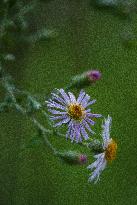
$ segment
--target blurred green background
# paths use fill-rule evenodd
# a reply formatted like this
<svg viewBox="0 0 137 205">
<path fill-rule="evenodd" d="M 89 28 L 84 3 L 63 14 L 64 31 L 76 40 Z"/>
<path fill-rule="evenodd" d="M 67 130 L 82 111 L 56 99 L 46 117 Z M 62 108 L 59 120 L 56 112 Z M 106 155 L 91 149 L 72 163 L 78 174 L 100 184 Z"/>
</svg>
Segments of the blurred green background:
<svg viewBox="0 0 137 205">
<path fill-rule="evenodd" d="M 92 1 L 86 0 L 52 0 L 50 1 L 43 1 L 36 10 L 37 18 L 36 23 L 58 31 L 58 37 L 37 43 L 23 53 L 19 53 L 20 57 L 18 61 L 16 70 L 11 67 L 11 73 L 17 85 L 21 88 L 29 91 L 33 94 L 40 97 L 44 103 L 45 96 L 51 92 L 55 87 L 60 88 L 66 86 L 72 76 L 93 68 L 99 69 L 102 73 L 102 80 L 93 86 L 86 88 L 86 92 L 93 98 L 97 99 L 97 103 L 93 107 L 94 113 L 100 113 L 106 116 L 109 114 L 113 117 L 112 132 L 112 137 L 115 138 L 118 144 L 118 152 L 117 159 L 111 164 L 107 168 L 101 176 L 100 182 L 95 185 L 87 182 L 90 172 L 85 168 L 93 161 L 92 154 L 86 149 L 74 144 L 60 137 L 50 137 L 53 144 L 61 150 L 69 149 L 74 150 L 78 150 L 88 155 L 88 163 L 83 166 L 71 166 L 63 163 L 55 158 L 47 147 L 40 145 L 22 151 L 23 144 L 28 142 L 36 133 L 35 129 L 29 120 L 15 112 L 4 113 L 0 114 L 0 205 L 105 205 L 137 205 L 137 135 L 136 117 L 137 111 L 137 46 L 136 41 L 127 46 L 120 35 L 126 36 L 130 33 L 137 34 L 137 16 L 135 13 L 131 18 L 122 16 L 110 9 L 99 9 L 92 5 Z M 100 119 L 93 129 L 100 133 L 101 120 Z"/>
</svg>

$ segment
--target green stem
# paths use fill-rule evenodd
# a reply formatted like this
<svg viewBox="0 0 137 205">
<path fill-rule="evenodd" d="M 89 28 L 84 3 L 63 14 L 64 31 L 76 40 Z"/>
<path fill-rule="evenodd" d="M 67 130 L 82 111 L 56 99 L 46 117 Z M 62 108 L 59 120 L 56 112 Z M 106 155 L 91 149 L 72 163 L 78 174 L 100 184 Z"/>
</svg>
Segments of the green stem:
<svg viewBox="0 0 137 205">
<path fill-rule="evenodd" d="M 1 81 L 2 85 L 5 89 L 7 93 L 6 93 L 10 98 L 10 107 L 11 105 L 15 107 L 15 109 L 23 115 L 29 118 L 37 128 L 40 132 L 46 145 L 50 148 L 53 154 L 57 156 L 59 152 L 53 146 L 48 139 L 46 135 L 53 135 L 55 132 L 55 130 L 46 129 L 36 118 L 27 112 L 27 108 L 26 110 L 22 105 L 20 105 L 16 99 L 16 98 L 15 94 L 19 93 L 25 95 L 26 95 L 26 97 L 32 96 L 27 92 L 21 91 L 15 87 L 14 86 L 14 85 L 10 83 L 10 81 L 7 77 L 3 68 L 2 69 L 1 76 L 2 74 Z M 0 43 L 2 43 L 2 39 L 4 34 L 7 32 L 5 23 L 8 19 L 9 8 L 9 4 L 7 1 L 6 5 L 4 15 L 2 22 L 0 26 Z M 19 14 L 23 16 L 26 14 L 23 12 L 28 12 L 28 10 L 25 10 L 24 8 L 20 10 L 20 13 L 14 16 L 13 21 Z M 50 126 L 51 126 L 50 122 L 51 121 L 47 120 Z M 56 134 L 60 135 L 59 134 L 59 132 L 56 132 Z M 44 111 L 42 111 L 42 114 L 44 114 Z M 30 9 L 29 5 L 27 8 Z M 48 116 L 47 114 L 47 118 L 48 120 Z M 1 61 L 0 63 L 1 64 Z M 2 67 L 1 65 L 0 66 Z"/>
<path fill-rule="evenodd" d="M 33 117 L 30 117 L 31 120 L 37 128 L 41 131 L 43 131 L 41 132 L 45 134 L 45 133 L 49 134 L 53 134 L 53 131 L 50 130 L 45 128 L 41 123 L 39 123 L 37 119 Z"/>
<path fill-rule="evenodd" d="M 71 83 L 67 85 L 64 89 L 66 92 L 70 90 L 72 87 L 73 89 L 73 84 Z"/>
<path fill-rule="evenodd" d="M 31 115 L 28 115 L 27 111 L 20 105 L 18 103 L 14 94 L 14 92 L 11 85 L 6 81 L 8 80 L 3 79 L 3 83 L 2 81 L 3 86 L 7 92 L 10 97 L 11 100 L 13 105 L 14 105 L 16 110 L 20 112 L 22 114 L 28 117 L 33 123 L 37 128 L 38 129 L 41 131 L 41 136 L 42 136 L 45 143 L 51 150 L 54 155 L 57 156 L 58 156 L 58 152 L 59 153 L 53 146 L 48 139 L 45 134 L 50 134 L 50 135 L 54 133 L 54 130 L 50 130 L 45 128 L 36 118 Z"/>
<path fill-rule="evenodd" d="M 61 152 L 57 151 L 58 150 L 54 147 L 53 146 L 45 135 L 43 133 L 43 137 L 44 141 L 49 148 L 50 148 L 52 152 L 55 156 L 59 156 L 57 155 Z"/>
</svg>

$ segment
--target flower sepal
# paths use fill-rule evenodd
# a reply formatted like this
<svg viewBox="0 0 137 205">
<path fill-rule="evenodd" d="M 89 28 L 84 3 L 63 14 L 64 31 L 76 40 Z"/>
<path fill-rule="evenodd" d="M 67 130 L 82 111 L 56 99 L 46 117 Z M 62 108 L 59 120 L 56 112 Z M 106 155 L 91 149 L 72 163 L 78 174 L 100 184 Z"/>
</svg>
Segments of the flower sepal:
<svg viewBox="0 0 137 205">
<path fill-rule="evenodd" d="M 72 78 L 71 83 L 71 87 L 78 88 L 82 88 L 90 85 L 90 82 L 87 78 L 85 73 L 82 74 L 78 75 L 77 75 Z"/>
<path fill-rule="evenodd" d="M 96 154 L 101 153 L 104 151 L 103 148 L 102 143 L 97 139 L 93 140 L 91 142 L 87 143 L 87 147 L 94 153 Z"/>
</svg>

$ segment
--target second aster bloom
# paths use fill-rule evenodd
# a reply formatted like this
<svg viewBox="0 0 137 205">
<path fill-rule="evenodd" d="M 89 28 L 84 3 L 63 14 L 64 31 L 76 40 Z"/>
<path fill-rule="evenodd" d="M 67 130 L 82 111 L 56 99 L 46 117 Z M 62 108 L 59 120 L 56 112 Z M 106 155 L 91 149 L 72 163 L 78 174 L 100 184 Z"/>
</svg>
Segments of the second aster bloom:
<svg viewBox="0 0 137 205">
<path fill-rule="evenodd" d="M 105 168 L 108 162 L 110 162 L 114 160 L 116 156 L 117 147 L 117 143 L 111 138 L 110 137 L 110 129 L 112 118 L 108 116 L 108 118 L 107 118 L 102 126 L 103 129 L 102 134 L 103 142 L 102 146 L 104 151 L 101 153 L 94 156 L 94 158 L 97 160 L 90 165 L 87 168 L 91 170 L 91 171 L 94 170 L 91 175 L 89 179 L 90 182 L 94 181 L 96 183 L 99 179 L 101 173 Z"/>
<path fill-rule="evenodd" d="M 82 136 L 86 141 L 88 138 L 88 132 L 94 134 L 94 133 L 90 126 L 92 126 L 96 123 L 93 120 L 93 118 L 97 118 L 102 116 L 99 114 L 95 114 L 91 113 L 91 109 L 87 108 L 91 105 L 95 103 L 95 100 L 90 100 L 90 95 L 86 94 L 82 89 L 77 99 L 75 98 L 74 94 L 70 92 L 66 93 L 63 89 L 57 89 L 58 93 L 52 93 L 52 97 L 48 102 L 47 100 L 47 105 L 49 109 L 49 112 L 52 113 L 51 120 L 55 121 L 59 121 L 55 124 L 55 127 L 60 126 L 63 124 L 68 124 L 68 130 L 66 136 L 66 138 L 70 138 L 73 143 L 73 141 L 80 142 L 82 141 Z"/>
</svg>

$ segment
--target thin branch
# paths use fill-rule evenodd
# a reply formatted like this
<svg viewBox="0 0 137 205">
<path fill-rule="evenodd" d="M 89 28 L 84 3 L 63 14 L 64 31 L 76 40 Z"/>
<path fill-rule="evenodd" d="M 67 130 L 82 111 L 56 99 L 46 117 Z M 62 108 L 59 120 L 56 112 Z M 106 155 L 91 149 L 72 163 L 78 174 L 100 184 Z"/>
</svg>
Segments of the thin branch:
<svg viewBox="0 0 137 205">
<path fill-rule="evenodd" d="M 2 84 L 6 91 L 8 96 L 10 97 L 12 104 L 15 108 L 18 111 L 22 114 L 29 118 L 33 123 L 37 129 L 41 132 L 41 135 L 45 143 L 51 150 L 53 154 L 57 156 L 57 154 L 60 152 L 56 150 L 50 142 L 45 134 L 50 134 L 50 135 L 55 133 L 54 130 L 47 129 L 33 116 L 28 114 L 26 109 L 24 108 L 18 103 L 14 94 L 14 89 L 12 85 L 10 85 L 10 83 L 6 80 L 8 79 L 3 78 L 2 80 Z M 25 94 L 28 95 L 28 93 Z M 43 113 L 42 111 L 43 115 L 45 112 Z M 59 134 L 58 132 L 57 134 Z"/>
</svg>

